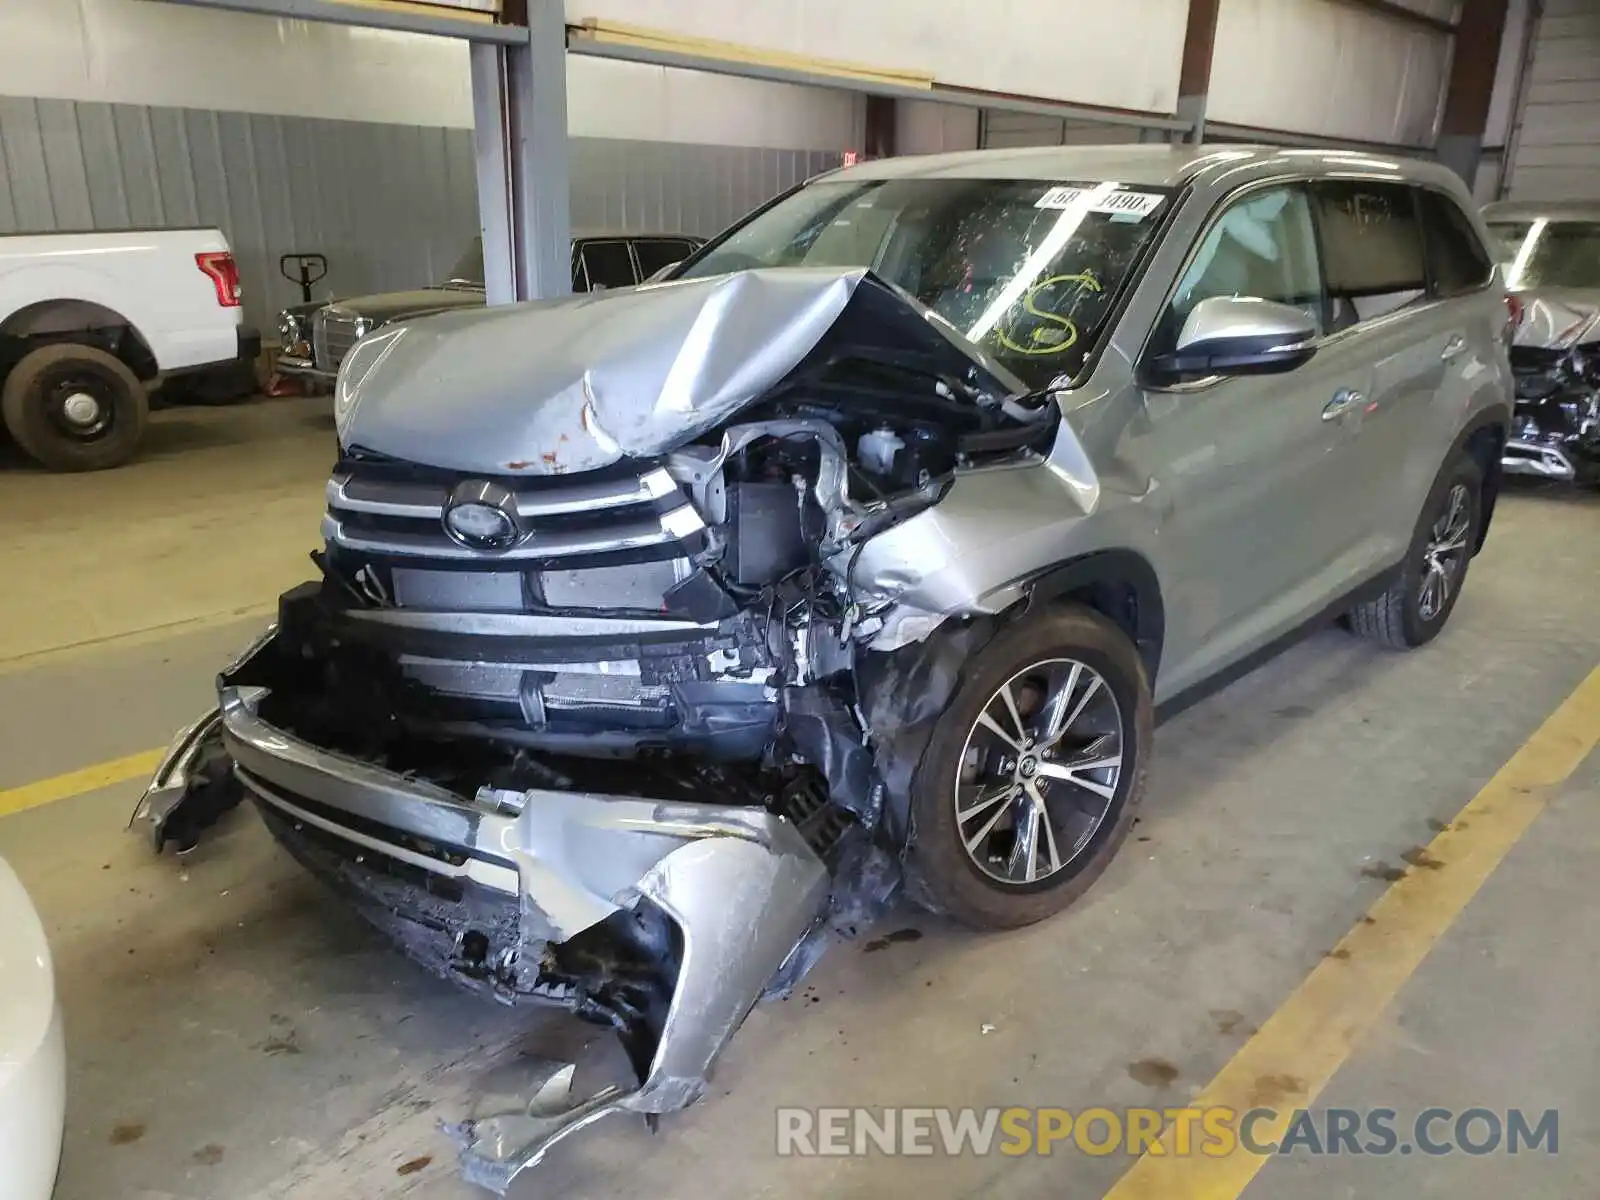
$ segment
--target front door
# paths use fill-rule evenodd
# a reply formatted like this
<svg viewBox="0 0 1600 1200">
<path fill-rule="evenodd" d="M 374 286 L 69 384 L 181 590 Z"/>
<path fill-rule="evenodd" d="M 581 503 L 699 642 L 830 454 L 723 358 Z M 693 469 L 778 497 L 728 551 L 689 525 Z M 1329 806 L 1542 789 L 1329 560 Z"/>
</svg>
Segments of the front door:
<svg viewBox="0 0 1600 1200">
<path fill-rule="evenodd" d="M 1346 551 L 1352 537 L 1345 474 L 1355 400 L 1370 387 L 1370 370 L 1353 347 L 1332 346 L 1295 371 L 1277 375 L 1198 380 L 1146 391 L 1146 452 L 1157 466 L 1156 506 L 1168 628 L 1161 694 L 1170 695 L 1216 672 L 1315 613 L 1319 603 L 1316 582 L 1329 563 Z M 1321 268 L 1308 195 L 1303 186 L 1296 184 L 1253 189 L 1230 203 L 1206 230 L 1150 341 L 1150 356 L 1172 349 L 1187 315 L 1200 300 L 1215 296 L 1252 296 L 1303 308 L 1321 330 L 1325 305 Z"/>
</svg>

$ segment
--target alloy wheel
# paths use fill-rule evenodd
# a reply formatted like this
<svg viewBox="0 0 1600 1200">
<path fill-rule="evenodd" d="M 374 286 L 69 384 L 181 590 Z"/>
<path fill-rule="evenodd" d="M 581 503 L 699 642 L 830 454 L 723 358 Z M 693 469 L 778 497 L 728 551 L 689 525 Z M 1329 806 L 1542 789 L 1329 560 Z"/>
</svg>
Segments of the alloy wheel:
<svg viewBox="0 0 1600 1200">
<path fill-rule="evenodd" d="M 1064 870 L 1079 856 L 1114 813 L 1123 768 L 1124 720 L 1120 705 L 1101 674 L 1080 660 L 1054 657 L 1031 665 L 1013 675 L 993 693 L 969 731 L 957 769 L 954 799 L 959 836 L 972 863 L 993 880 L 1013 887 L 1037 884 Z"/>
<path fill-rule="evenodd" d="M 1418 597 L 1418 614 L 1424 622 L 1433 622 L 1447 608 L 1450 598 L 1457 588 L 1469 554 L 1467 542 L 1472 522 L 1471 496 L 1465 483 L 1456 483 L 1448 492 L 1440 515 L 1433 525 L 1424 551 L 1422 577 Z"/>
</svg>

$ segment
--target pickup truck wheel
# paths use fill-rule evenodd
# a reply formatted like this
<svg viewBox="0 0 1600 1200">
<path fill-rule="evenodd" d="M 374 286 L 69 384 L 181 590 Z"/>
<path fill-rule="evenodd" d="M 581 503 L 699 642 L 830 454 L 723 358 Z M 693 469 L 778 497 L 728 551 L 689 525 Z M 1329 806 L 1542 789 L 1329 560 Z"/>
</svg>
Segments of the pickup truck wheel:
<svg viewBox="0 0 1600 1200">
<path fill-rule="evenodd" d="M 6 427 L 24 452 L 56 471 L 87 471 L 119 466 L 133 455 L 148 421 L 148 402 L 144 387 L 126 364 L 98 348 L 75 343 L 55 343 L 31 351 L 18 362 L 6 380 L 0 402 Z"/>
<path fill-rule="evenodd" d="M 1091 885 L 1125 841 L 1144 791 L 1147 758 L 1153 735 L 1153 708 L 1147 674 L 1135 646 L 1115 625 L 1088 609 L 1072 606 L 1048 610 L 1002 631 L 979 655 L 936 725 L 912 783 L 912 840 L 908 865 L 915 896 L 967 925 L 985 929 L 1015 928 L 1039 921 L 1065 908 Z"/>
<path fill-rule="evenodd" d="M 1413 649 L 1428 643 L 1440 632 L 1452 612 L 1466 577 L 1481 524 L 1483 479 L 1479 466 L 1464 452 L 1452 459 L 1438 477 L 1420 515 L 1404 566 L 1384 594 L 1357 606 L 1348 615 L 1348 626 L 1354 634 L 1393 649 Z"/>
</svg>

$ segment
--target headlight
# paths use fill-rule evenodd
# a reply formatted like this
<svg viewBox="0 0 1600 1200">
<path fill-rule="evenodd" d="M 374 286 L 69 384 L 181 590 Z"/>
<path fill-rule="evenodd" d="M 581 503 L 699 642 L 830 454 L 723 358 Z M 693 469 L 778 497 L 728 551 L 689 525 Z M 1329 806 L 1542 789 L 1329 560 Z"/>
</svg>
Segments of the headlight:
<svg viewBox="0 0 1600 1200">
<path fill-rule="evenodd" d="M 394 348 L 407 330 L 402 326 L 362 338 L 345 357 L 339 369 L 334 391 L 334 416 L 337 430 L 341 441 L 359 403 L 363 382 Z"/>
<path fill-rule="evenodd" d="M 286 353 L 294 353 L 300 349 L 305 340 L 304 326 L 301 318 L 295 314 L 285 311 L 279 314 L 278 327 L 281 348 Z"/>
</svg>

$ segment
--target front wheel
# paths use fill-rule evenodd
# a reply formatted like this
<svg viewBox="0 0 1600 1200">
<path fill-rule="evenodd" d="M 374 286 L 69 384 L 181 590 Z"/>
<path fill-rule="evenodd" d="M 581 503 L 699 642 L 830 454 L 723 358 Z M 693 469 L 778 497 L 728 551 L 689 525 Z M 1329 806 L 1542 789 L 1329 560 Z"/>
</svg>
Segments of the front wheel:
<svg viewBox="0 0 1600 1200">
<path fill-rule="evenodd" d="M 1459 597 L 1477 541 L 1482 517 L 1482 472 L 1474 460 L 1464 453 L 1458 453 L 1441 473 L 1429 495 L 1413 535 L 1405 563 L 1385 593 L 1352 609 L 1347 618 L 1351 632 L 1393 649 L 1413 649 L 1428 643 L 1442 630 Z"/>
<path fill-rule="evenodd" d="M 966 669 L 962 684 L 938 722 L 912 782 L 912 842 L 907 863 L 915 894 L 931 907 L 975 928 L 998 929 L 1021 927 L 1055 914 L 1081 895 L 1104 870 L 1128 834 L 1143 793 L 1154 719 L 1150 685 L 1137 649 L 1121 630 L 1093 611 L 1069 605 L 1021 621 L 998 634 Z"/>
</svg>

